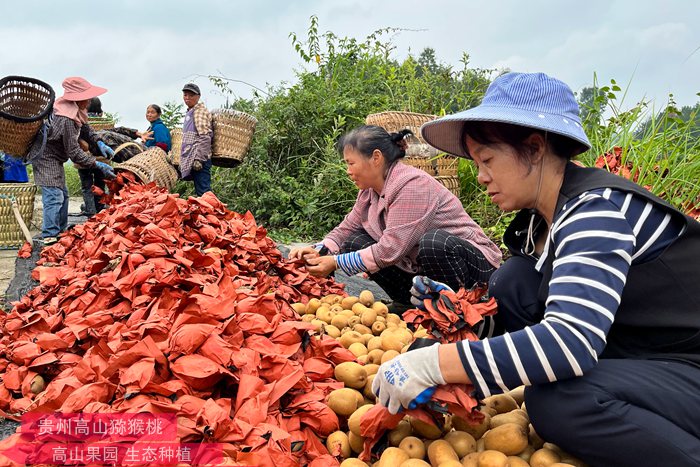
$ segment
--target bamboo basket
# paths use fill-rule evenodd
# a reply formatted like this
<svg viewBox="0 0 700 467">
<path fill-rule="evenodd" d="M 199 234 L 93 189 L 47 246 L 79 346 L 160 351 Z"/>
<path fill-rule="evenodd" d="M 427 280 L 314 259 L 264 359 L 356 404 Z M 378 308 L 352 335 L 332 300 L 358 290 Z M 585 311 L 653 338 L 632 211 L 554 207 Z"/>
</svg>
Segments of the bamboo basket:
<svg viewBox="0 0 700 467">
<path fill-rule="evenodd" d="M 406 164 L 415 167 L 424 171 L 434 177 L 437 176 L 437 169 L 436 164 L 434 159 L 422 157 L 406 157 L 401 160 Z"/>
<path fill-rule="evenodd" d="M 435 159 L 436 164 L 437 176 L 456 176 L 458 173 L 458 158 L 452 156 L 444 155 Z"/>
<path fill-rule="evenodd" d="M 459 179 L 457 175 L 451 175 L 449 176 L 439 176 L 435 177 L 438 181 L 451 191 L 455 196 L 459 198 L 461 191 L 460 186 Z"/>
<path fill-rule="evenodd" d="M 213 131 L 214 132 L 212 146 L 212 164 L 221 167 L 234 167 L 240 164 L 250 148 L 257 121 L 254 117 L 246 113 L 238 111 L 221 111 L 213 113 L 212 119 Z"/>
<path fill-rule="evenodd" d="M 34 211 L 34 203 L 37 187 L 32 183 L 0 183 L 0 248 L 12 248 L 20 246 L 25 242 L 25 238 L 20 226 L 16 219 L 12 209 L 12 199 L 16 200 L 20 214 L 24 222 L 28 226 L 31 224 Z"/>
<path fill-rule="evenodd" d="M 17 76 L 8 76 L 0 80 L 0 150 L 8 154 L 18 157 L 24 157 L 28 152 L 34 139 L 44 120 L 51 111 L 55 97 L 54 90 L 47 84 L 42 81 L 32 78 Z"/>
<path fill-rule="evenodd" d="M 123 163 L 114 166 L 115 170 L 124 170 L 133 173 L 143 183 L 147 183 L 154 182 L 158 185 L 166 188 L 171 192 L 178 180 L 178 174 L 175 168 L 168 162 L 166 153 L 160 147 L 152 147 Z"/>
<path fill-rule="evenodd" d="M 384 128 L 388 133 L 397 132 L 404 129 L 410 129 L 413 133 L 413 137 L 409 139 L 409 144 L 417 142 L 424 144 L 426 143 L 420 134 L 420 127 L 425 123 L 433 120 L 438 117 L 434 115 L 395 111 L 388 111 L 379 113 L 371 114 L 366 117 L 366 124 L 379 126 Z"/>
<path fill-rule="evenodd" d="M 456 157 L 446 156 L 437 156 L 432 158 L 416 157 L 404 157 L 403 162 L 407 164 L 420 169 L 433 176 L 455 176 L 458 172 L 458 160 Z"/>
<path fill-rule="evenodd" d="M 115 121 L 110 118 L 102 117 L 89 117 L 88 122 L 89 126 L 94 130 L 92 131 L 106 130 L 113 129 L 115 125 Z"/>
<path fill-rule="evenodd" d="M 182 128 L 176 128 L 171 131 L 171 149 L 169 153 L 169 160 L 174 166 L 179 167 L 180 165 L 181 148 L 182 140 Z"/>
</svg>

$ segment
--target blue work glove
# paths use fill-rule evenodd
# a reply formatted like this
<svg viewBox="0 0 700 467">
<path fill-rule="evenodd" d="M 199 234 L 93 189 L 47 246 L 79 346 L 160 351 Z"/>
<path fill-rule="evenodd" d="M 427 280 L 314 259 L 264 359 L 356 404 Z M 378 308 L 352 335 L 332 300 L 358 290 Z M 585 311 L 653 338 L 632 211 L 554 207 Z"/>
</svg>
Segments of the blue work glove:
<svg viewBox="0 0 700 467">
<path fill-rule="evenodd" d="M 101 171 L 103 173 L 104 177 L 110 179 L 115 178 L 115 173 L 112 167 L 104 162 L 96 161 L 96 163 L 95 167 Z"/>
<path fill-rule="evenodd" d="M 404 409 L 415 409 L 419 404 L 427 402 L 435 391 L 436 386 L 446 384 L 440 370 L 438 349 L 440 345 L 431 345 L 431 346 L 408 351 L 395 357 L 380 366 L 373 381 L 372 390 L 381 404 L 388 408 L 389 413 L 395 414 Z"/>
<path fill-rule="evenodd" d="M 115 154 L 114 150 L 107 145 L 102 141 L 98 141 L 97 145 L 101 152 L 103 156 L 111 160 Z"/>
<path fill-rule="evenodd" d="M 449 286 L 443 283 L 435 281 L 425 276 L 414 276 L 412 288 L 410 290 L 411 295 L 410 302 L 418 308 L 425 310 L 424 301 L 425 299 L 436 298 L 439 292 L 447 290 L 448 291 L 453 291 Z"/>
</svg>

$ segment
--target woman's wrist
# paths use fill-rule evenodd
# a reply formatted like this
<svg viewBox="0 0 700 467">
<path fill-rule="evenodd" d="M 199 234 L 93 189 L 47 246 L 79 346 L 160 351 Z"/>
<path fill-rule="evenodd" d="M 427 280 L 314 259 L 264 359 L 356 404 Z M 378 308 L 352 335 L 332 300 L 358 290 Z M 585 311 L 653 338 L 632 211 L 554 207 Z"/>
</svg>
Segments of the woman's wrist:
<svg viewBox="0 0 700 467">
<path fill-rule="evenodd" d="M 449 344 L 442 344 L 439 348 L 439 361 L 441 373 L 447 384 L 453 383 L 458 384 L 470 384 L 471 382 L 462 364 L 457 347 L 456 343 L 451 343 Z"/>
</svg>

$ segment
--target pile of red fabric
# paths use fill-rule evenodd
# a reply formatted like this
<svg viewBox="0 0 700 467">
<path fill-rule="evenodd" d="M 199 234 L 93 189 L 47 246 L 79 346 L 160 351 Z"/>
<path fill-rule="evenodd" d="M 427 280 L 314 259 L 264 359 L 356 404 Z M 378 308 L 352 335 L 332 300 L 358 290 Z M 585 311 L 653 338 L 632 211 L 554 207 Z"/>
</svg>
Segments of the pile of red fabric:
<svg viewBox="0 0 700 467">
<path fill-rule="evenodd" d="M 450 414 L 477 424 L 483 420 L 484 413 L 474 410 L 479 402 L 469 394 L 474 388 L 470 385 L 459 385 L 451 384 L 437 387 L 429 403 L 425 404 L 414 410 L 403 411 L 393 415 L 384 407 L 378 404 L 364 414 L 360 422 L 362 436 L 365 437 L 364 449 L 359 458 L 368 462 L 372 461 L 373 449 L 387 431 L 394 429 L 404 417 L 409 416 L 420 420 L 424 422 L 441 428 L 445 420 L 443 414 Z"/>
<path fill-rule="evenodd" d="M 427 330 L 429 335 L 444 343 L 461 341 L 467 339 L 474 341 L 478 339 L 472 328 L 486 316 L 495 314 L 497 310 L 495 299 L 491 298 L 487 301 L 482 300 L 487 291 L 485 287 L 476 287 L 470 290 L 461 289 L 457 292 L 449 291 L 441 291 L 436 297 L 423 300 L 425 310 L 413 309 L 406 311 L 403 316 L 405 321 L 415 328 L 421 326 Z"/>
<path fill-rule="evenodd" d="M 630 160 L 623 164 L 622 159 L 623 148 L 617 146 L 613 148 L 612 152 L 603 154 L 596 159 L 595 167 L 605 169 L 612 173 L 637 182 L 639 175 L 639 171 L 634 169 L 634 175 L 632 172 L 633 166 Z"/>
<path fill-rule="evenodd" d="M 297 264 L 284 260 L 265 230 L 256 224 L 252 215 L 230 212 L 212 193 L 184 200 L 153 185 L 125 184 L 123 173 L 113 185 L 113 201 L 105 211 L 64 234 L 58 243 L 44 250 L 33 275 L 41 284 L 14 305 L 10 314 L 0 314 L 0 415 L 15 419 L 25 412 L 104 413 L 175 413 L 178 418 L 178 442 L 222 442 L 227 456 L 242 464 L 264 466 L 337 465 L 320 440 L 339 427 L 337 416 L 323 403 L 328 392 L 343 385 L 333 380 L 333 367 L 339 362 L 355 360 L 353 355 L 330 337 L 308 336 L 312 325 L 302 322 L 289 304 L 333 293 L 344 294 L 342 286 L 332 280 L 313 278 Z M 0 449 L 30 440 L 18 433 L 0 443 Z M 38 374 L 46 381 L 45 391 L 32 391 Z M 0 465 L 16 465 L 7 458 L 0 456 Z"/>
</svg>

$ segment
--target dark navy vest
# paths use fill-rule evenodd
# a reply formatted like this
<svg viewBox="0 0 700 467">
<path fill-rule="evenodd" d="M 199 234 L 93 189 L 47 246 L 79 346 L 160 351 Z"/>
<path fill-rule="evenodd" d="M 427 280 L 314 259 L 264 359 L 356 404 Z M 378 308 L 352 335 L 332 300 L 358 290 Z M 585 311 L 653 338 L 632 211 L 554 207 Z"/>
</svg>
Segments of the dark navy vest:
<svg viewBox="0 0 700 467">
<path fill-rule="evenodd" d="M 563 205 L 584 192 L 600 188 L 606 188 L 633 193 L 666 210 L 686 224 L 684 232 L 654 260 L 631 266 L 614 322 L 608 334 L 607 344 L 600 358 L 628 358 L 680 360 L 700 366 L 700 223 L 679 211 L 642 187 L 624 178 L 600 169 L 583 168 L 569 162 L 566 169 L 555 212 L 554 223 L 561 212 Z M 525 236 L 521 233 L 529 221 L 529 211 L 520 211 L 504 234 L 504 241 L 513 254 L 522 255 L 521 246 Z M 542 280 L 538 295 L 543 309 L 548 294 L 554 256 L 554 245 L 550 245 L 548 255 L 542 269 Z"/>
</svg>

